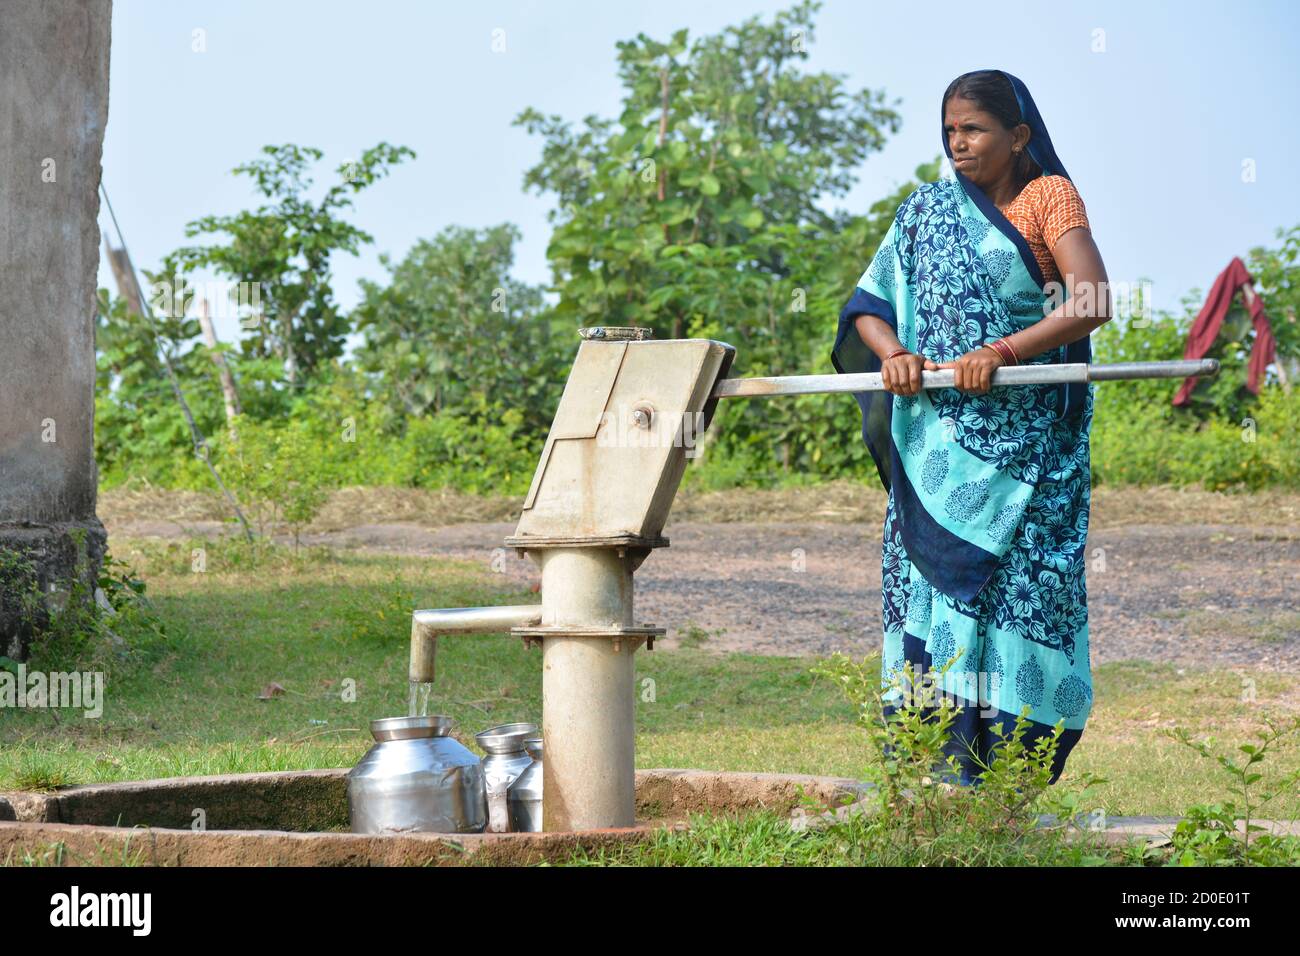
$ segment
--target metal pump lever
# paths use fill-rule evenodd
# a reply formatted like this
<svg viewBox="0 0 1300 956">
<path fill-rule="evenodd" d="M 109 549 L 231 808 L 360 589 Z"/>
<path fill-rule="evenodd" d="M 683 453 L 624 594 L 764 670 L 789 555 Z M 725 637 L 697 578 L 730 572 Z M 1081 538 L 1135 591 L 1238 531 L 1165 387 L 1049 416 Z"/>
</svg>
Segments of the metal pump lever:
<svg viewBox="0 0 1300 956">
<path fill-rule="evenodd" d="M 1219 362 L 1213 359 L 1103 364 L 1052 364 L 1003 367 L 994 370 L 992 378 L 992 386 L 1075 383 L 1132 379 L 1183 378 L 1191 376 L 1213 376 L 1219 371 Z M 744 397 L 750 398 L 803 394 L 876 391 L 884 391 L 880 372 L 865 373 L 721 379 L 710 394 L 717 398 Z M 922 372 L 922 389 L 950 388 L 954 386 L 954 369 Z"/>
</svg>

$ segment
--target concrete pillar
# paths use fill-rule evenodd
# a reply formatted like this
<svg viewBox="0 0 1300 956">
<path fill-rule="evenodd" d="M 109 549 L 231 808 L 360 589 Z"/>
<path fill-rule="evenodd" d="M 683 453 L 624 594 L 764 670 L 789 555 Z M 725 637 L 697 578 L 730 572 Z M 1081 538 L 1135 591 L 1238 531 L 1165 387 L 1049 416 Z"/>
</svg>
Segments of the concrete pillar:
<svg viewBox="0 0 1300 956">
<path fill-rule="evenodd" d="M 105 533 L 95 514 L 97 480 L 93 438 L 95 370 L 94 324 L 99 235 L 97 224 L 102 145 L 108 106 L 111 3 L 107 0 L 5 0 L 0 15 L 0 187 L 0 654 L 19 660 L 25 655 L 33 626 L 83 584 L 82 595 L 92 600 L 94 581 L 105 546 Z"/>
</svg>

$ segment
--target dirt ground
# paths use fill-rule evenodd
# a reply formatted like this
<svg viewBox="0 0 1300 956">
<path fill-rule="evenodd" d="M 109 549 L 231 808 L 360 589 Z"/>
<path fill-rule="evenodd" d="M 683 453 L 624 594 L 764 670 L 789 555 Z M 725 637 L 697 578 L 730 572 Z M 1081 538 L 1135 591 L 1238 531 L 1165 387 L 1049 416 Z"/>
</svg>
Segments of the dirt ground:
<svg viewBox="0 0 1300 956">
<path fill-rule="evenodd" d="M 1128 659 L 1300 672 L 1300 494 L 1234 495 L 1163 489 L 1099 489 L 1094 492 L 1088 571 L 1091 655 L 1094 665 Z M 667 643 L 772 655 L 826 654 L 839 649 L 859 656 L 880 646 L 880 545 L 884 498 L 879 489 L 839 482 L 806 490 L 681 494 L 665 531 L 671 545 L 650 555 L 636 574 L 636 621 L 668 628 Z M 447 494 L 395 489 L 347 489 L 337 494 L 302 540 L 309 544 L 416 555 L 438 555 L 476 561 L 490 571 L 506 536 L 514 532 L 518 498 L 472 499 Z M 219 503 L 195 493 L 109 492 L 101 496 L 100 514 L 112 537 L 215 535 L 224 532 Z M 538 579 L 536 565 L 509 550 L 498 564 L 511 582 L 526 587 Z"/>
</svg>

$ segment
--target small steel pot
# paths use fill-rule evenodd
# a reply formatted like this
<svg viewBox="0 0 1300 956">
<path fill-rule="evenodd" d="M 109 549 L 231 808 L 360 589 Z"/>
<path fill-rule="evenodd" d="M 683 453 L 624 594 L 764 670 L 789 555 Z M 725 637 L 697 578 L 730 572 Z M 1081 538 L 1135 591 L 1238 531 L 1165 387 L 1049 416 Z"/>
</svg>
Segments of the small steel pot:
<svg viewBox="0 0 1300 956">
<path fill-rule="evenodd" d="M 539 736 L 525 740 L 525 748 L 532 761 L 508 788 L 508 802 L 511 830 L 517 832 L 541 832 L 543 827 L 542 807 L 543 803 L 543 740 Z"/>
<path fill-rule="evenodd" d="M 538 727 L 531 723 L 509 723 L 490 728 L 475 735 L 479 746 L 486 752 L 482 762 L 488 810 L 487 832 L 510 832 L 507 798 L 509 786 L 533 761 L 524 748 L 524 741 L 537 733 Z"/>
</svg>

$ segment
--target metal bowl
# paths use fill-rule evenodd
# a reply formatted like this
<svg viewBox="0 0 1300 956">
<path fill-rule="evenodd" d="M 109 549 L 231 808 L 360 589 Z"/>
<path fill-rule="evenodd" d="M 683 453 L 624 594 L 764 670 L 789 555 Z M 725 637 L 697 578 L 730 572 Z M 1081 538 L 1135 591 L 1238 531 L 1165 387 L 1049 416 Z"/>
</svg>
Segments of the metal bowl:
<svg viewBox="0 0 1300 956">
<path fill-rule="evenodd" d="M 441 715 L 429 715 L 413 717 L 396 717 L 376 719 L 371 721 L 370 727 L 373 738 L 377 741 L 386 741 L 438 737 L 448 736 L 455 722 L 452 717 Z"/>
<path fill-rule="evenodd" d="M 522 722 L 516 722 L 496 726 L 476 734 L 475 738 L 480 748 L 489 754 L 507 754 L 523 752 L 525 740 L 538 732 L 537 724 Z"/>
<path fill-rule="evenodd" d="M 532 737 L 524 740 L 524 745 L 527 752 L 534 760 L 542 759 L 543 755 L 543 737 Z"/>
</svg>

